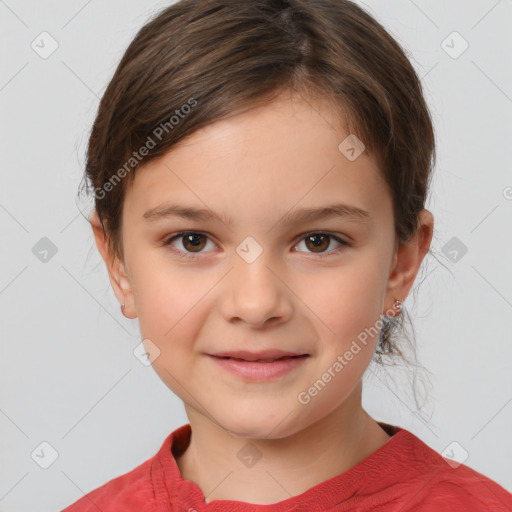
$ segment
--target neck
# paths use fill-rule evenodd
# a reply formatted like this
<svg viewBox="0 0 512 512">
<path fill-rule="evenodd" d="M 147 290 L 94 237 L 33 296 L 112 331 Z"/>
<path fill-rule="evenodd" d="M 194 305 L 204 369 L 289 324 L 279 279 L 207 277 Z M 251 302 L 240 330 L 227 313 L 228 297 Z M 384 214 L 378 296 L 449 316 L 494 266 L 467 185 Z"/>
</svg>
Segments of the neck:
<svg viewBox="0 0 512 512">
<path fill-rule="evenodd" d="M 361 386 L 360 384 L 342 405 L 305 429 L 285 438 L 275 439 L 248 439 L 235 437 L 218 425 L 192 409 L 186 408 L 192 431 L 190 443 L 185 452 L 176 458 L 177 465 L 183 478 L 196 483 L 204 494 L 206 503 L 216 500 L 232 500 L 258 504 L 269 504 L 278 502 L 303 493 L 313 486 L 349 470 L 387 442 L 390 437 L 361 407 Z"/>
</svg>

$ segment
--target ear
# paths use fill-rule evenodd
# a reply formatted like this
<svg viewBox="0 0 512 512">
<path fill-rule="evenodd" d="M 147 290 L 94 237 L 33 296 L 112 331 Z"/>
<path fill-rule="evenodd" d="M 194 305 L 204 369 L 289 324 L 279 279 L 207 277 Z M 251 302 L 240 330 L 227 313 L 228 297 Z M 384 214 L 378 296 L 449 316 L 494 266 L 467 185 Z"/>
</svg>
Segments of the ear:
<svg viewBox="0 0 512 512">
<path fill-rule="evenodd" d="M 111 285 L 116 296 L 120 303 L 125 305 L 122 313 L 129 318 L 136 318 L 136 314 L 133 293 L 131 283 L 127 273 L 125 263 L 117 256 L 111 253 L 109 245 L 109 240 L 104 230 L 96 210 L 91 213 L 90 221 L 97 247 L 106 265 Z"/>
<path fill-rule="evenodd" d="M 411 240 L 399 246 L 394 256 L 388 281 L 388 286 L 386 292 L 386 307 L 385 311 L 390 312 L 393 308 L 393 303 L 398 299 L 405 300 L 414 282 L 422 262 L 430 247 L 433 233 L 434 219 L 432 214 L 428 210 L 424 209 L 419 213 L 420 226 Z"/>
</svg>

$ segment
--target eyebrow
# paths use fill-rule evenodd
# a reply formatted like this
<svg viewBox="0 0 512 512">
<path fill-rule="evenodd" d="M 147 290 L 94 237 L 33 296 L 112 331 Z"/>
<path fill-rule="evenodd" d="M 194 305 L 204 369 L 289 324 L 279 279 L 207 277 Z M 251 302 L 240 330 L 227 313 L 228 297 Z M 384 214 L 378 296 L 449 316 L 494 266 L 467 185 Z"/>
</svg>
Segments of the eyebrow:
<svg viewBox="0 0 512 512">
<path fill-rule="evenodd" d="M 278 222 L 285 224 L 297 224 L 315 221 L 330 217 L 338 217 L 357 222 L 366 223 L 371 221 L 370 212 L 355 206 L 339 203 L 321 207 L 311 208 L 303 208 L 290 211 L 281 217 Z M 143 215 L 143 219 L 149 222 L 155 222 L 162 219 L 173 217 L 177 217 L 189 220 L 208 222 L 216 221 L 231 226 L 233 221 L 224 215 L 218 214 L 208 209 L 201 209 L 175 204 L 164 204 L 147 210 Z"/>
</svg>

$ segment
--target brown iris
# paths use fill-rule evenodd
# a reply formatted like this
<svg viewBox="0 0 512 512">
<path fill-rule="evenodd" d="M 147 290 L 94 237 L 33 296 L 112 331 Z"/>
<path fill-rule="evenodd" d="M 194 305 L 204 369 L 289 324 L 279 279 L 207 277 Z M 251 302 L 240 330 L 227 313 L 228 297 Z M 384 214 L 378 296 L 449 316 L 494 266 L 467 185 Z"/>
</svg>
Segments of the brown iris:
<svg viewBox="0 0 512 512">
<path fill-rule="evenodd" d="M 183 245 L 188 251 L 193 252 L 198 252 L 203 249 L 206 242 L 206 236 L 199 234 L 186 234 L 182 236 L 183 241 Z M 201 238 L 203 239 L 203 243 L 201 243 Z M 192 250 L 194 249 L 199 249 L 196 251 Z M 188 246 L 190 243 L 190 247 Z"/>
<path fill-rule="evenodd" d="M 305 237 L 305 242 L 307 247 L 311 250 L 312 248 L 316 249 L 320 249 L 319 251 L 313 250 L 313 252 L 321 252 L 329 247 L 329 236 L 324 234 L 316 234 Z M 312 247 L 309 247 L 309 242 L 312 242 Z M 322 238 L 321 242 L 318 238 Z"/>
<path fill-rule="evenodd" d="M 183 245 L 188 252 L 199 252 L 204 248 L 207 237 L 201 234 L 193 233 L 182 235 Z M 329 246 L 329 235 L 321 234 L 316 234 L 305 237 L 305 242 L 311 252 L 324 252 Z"/>
</svg>

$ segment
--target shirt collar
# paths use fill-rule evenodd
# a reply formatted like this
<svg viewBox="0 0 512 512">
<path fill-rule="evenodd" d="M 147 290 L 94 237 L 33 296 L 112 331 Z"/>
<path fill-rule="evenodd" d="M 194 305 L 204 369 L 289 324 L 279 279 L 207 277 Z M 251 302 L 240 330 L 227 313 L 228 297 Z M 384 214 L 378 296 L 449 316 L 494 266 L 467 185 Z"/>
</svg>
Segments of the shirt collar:
<svg viewBox="0 0 512 512">
<path fill-rule="evenodd" d="M 376 479 L 382 478 L 382 467 L 391 465 L 396 470 L 397 466 L 410 464 L 409 454 L 399 445 L 411 445 L 411 441 L 416 440 L 415 436 L 403 428 L 381 422 L 377 422 L 392 437 L 382 446 L 348 471 L 320 483 L 301 494 L 270 505 L 259 505 L 229 500 L 214 500 L 206 505 L 204 495 L 198 485 L 182 478 L 176 460 L 188 447 L 191 436 L 191 424 L 186 424 L 178 428 L 168 435 L 155 457 L 151 466 L 151 478 L 158 506 L 158 512 L 185 512 L 189 510 L 217 512 L 280 512 L 324 510 L 346 500 L 359 491 L 363 480 L 365 488 Z"/>
</svg>

